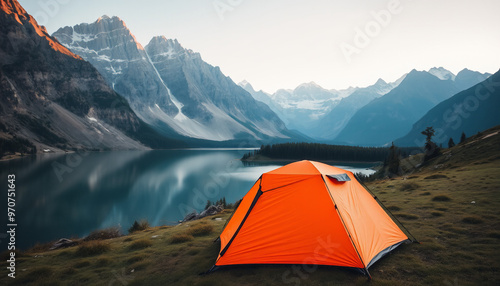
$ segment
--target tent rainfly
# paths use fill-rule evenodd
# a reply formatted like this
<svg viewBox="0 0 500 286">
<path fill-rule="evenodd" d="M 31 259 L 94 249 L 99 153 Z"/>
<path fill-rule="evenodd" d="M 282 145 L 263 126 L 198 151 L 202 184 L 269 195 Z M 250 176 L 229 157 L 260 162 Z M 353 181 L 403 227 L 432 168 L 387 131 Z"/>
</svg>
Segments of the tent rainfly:
<svg viewBox="0 0 500 286">
<path fill-rule="evenodd" d="M 359 269 L 371 279 L 368 268 L 383 256 L 405 242 L 411 241 L 408 237 L 383 209 L 381 203 L 357 179 L 352 172 L 318 162 L 308 161 L 299 161 L 263 174 L 244 197 L 220 235 L 221 248 L 215 264 L 209 272 L 224 266 L 254 264 L 303 264 L 347 267 Z"/>
</svg>

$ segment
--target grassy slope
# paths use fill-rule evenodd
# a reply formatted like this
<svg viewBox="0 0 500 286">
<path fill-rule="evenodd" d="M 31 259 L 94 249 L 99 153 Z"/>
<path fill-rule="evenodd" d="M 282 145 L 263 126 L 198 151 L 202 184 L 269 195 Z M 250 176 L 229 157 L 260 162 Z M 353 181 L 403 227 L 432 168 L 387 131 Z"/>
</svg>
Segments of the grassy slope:
<svg viewBox="0 0 500 286">
<path fill-rule="evenodd" d="M 397 179 L 376 181 L 369 184 L 370 188 L 401 221 L 423 244 L 404 245 L 369 268 L 373 278 L 371 285 L 498 285 L 500 281 L 500 195 L 500 152 L 500 134 L 481 139 L 500 130 L 496 128 L 470 139 L 466 143 L 445 151 L 443 155 L 408 175 Z M 7 271 L 3 265 L 0 269 L 0 285 L 5 283 L 47 285 L 220 285 L 273 285 L 277 284 L 306 285 L 361 285 L 368 284 L 365 277 L 355 272 L 340 268 L 324 268 L 314 269 L 297 266 L 268 266 L 246 267 L 218 271 L 206 276 L 197 275 L 212 266 L 219 250 L 219 243 L 212 243 L 222 230 L 225 221 L 231 214 L 226 210 L 217 221 L 213 217 L 171 227 L 156 227 L 131 235 L 89 244 L 89 250 L 95 250 L 97 254 L 89 254 L 80 246 L 54 251 L 38 253 L 24 253 L 18 260 L 16 279 L 6 278 Z M 212 225 L 214 230 L 204 236 L 196 236 L 190 241 L 174 244 L 171 239 L 201 225 Z"/>
</svg>

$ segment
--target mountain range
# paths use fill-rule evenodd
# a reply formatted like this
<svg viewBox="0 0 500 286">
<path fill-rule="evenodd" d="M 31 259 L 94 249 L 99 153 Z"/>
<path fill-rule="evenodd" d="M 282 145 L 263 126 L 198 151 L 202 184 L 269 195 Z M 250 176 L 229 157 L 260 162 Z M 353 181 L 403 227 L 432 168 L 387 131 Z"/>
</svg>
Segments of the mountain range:
<svg viewBox="0 0 500 286">
<path fill-rule="evenodd" d="M 252 85 L 246 81 L 240 82 L 239 85 L 249 92 L 254 98 L 267 104 L 285 123 L 288 128 L 296 130 L 312 138 L 322 140 L 334 138 L 350 118 L 352 111 L 360 108 L 362 103 L 367 102 L 388 92 L 398 84 L 398 82 L 388 84 L 384 81 L 380 79 L 373 85 L 365 88 L 353 87 L 341 90 L 337 90 L 333 89 L 329 90 L 325 89 L 314 82 L 304 83 L 298 86 L 294 89 L 279 89 L 274 94 L 269 94 L 261 90 L 256 92 Z M 325 119 L 329 122 L 338 122 L 334 125 L 335 131 L 322 124 Z M 353 94 L 362 94 L 356 95 L 348 99 Z"/>
<path fill-rule="evenodd" d="M 24 10 L 16 0 L 0 0 L 0 87 L 2 100 L 0 102 L 0 138 L 3 146 L 23 149 L 15 143 L 31 141 L 23 144 L 36 146 L 38 150 L 45 148 L 68 150 L 68 149 L 147 149 L 151 147 L 167 147 L 180 146 L 179 142 L 162 137 L 136 116 L 125 99 L 111 89 L 104 79 L 91 64 L 69 50 L 48 34 L 45 28 L 37 24 L 36 20 Z"/>
<path fill-rule="evenodd" d="M 483 74 L 465 69 L 461 71 L 454 77 L 451 72 L 445 72 L 443 68 L 436 68 L 428 71 L 421 71 L 413 70 L 405 76 L 399 85 L 383 96 L 370 101 L 356 112 L 335 139 L 338 142 L 353 145 L 376 146 L 386 145 L 403 136 L 411 129 L 413 124 L 439 103 L 447 99 L 466 88 L 470 87 L 487 78 L 491 74 Z"/>
<path fill-rule="evenodd" d="M 296 135 L 289 131 L 281 120 L 267 105 L 255 100 L 251 95 L 222 73 L 219 67 L 215 67 L 203 61 L 200 54 L 184 48 L 178 41 L 159 36 L 155 37 L 144 47 L 138 42 L 122 20 L 117 17 L 104 16 L 92 23 L 86 23 L 59 29 L 53 34 L 63 45 L 95 66 L 114 90 L 125 97 L 139 117 L 165 136 L 184 139 L 191 138 L 216 141 L 245 140 L 254 141 L 288 139 Z"/>
<path fill-rule="evenodd" d="M 54 150 L 83 149 L 102 150 L 163 148 L 197 146 L 255 146 L 259 144 L 292 141 L 319 141 L 340 144 L 371 146 L 383 146 L 394 142 L 408 147 L 422 141 L 420 130 L 433 125 L 440 135 L 437 143 L 443 143 L 449 137 L 456 139 L 460 132 L 474 133 L 497 124 L 498 96 L 498 73 L 493 76 L 465 69 L 455 74 L 441 67 L 423 71 L 412 70 L 391 84 L 381 79 L 367 87 L 352 87 L 342 90 L 326 89 L 313 82 L 301 84 L 294 89 L 281 89 L 272 94 L 255 90 L 247 81 L 236 84 L 217 67 L 206 63 L 198 53 L 184 47 L 176 40 L 156 35 L 144 48 L 120 18 L 103 16 L 94 22 L 61 28 L 51 35 L 14 0 L 0 0 L 0 87 L 2 98 L 0 105 L 0 145 L 1 149 L 38 150 L 48 148 Z M 486 87 L 490 97 L 481 97 Z"/>
<path fill-rule="evenodd" d="M 420 134 L 427 127 L 432 126 L 435 130 L 435 136 L 432 140 L 446 147 L 449 139 L 452 138 L 457 144 L 463 131 L 468 137 L 488 128 L 493 127 L 500 124 L 500 116 L 497 115 L 500 109 L 500 70 L 485 80 L 465 90 L 460 92 L 435 106 L 414 124 L 408 134 L 394 142 L 399 146 L 423 146 L 425 137 Z M 466 73 L 457 75 L 466 76 L 470 78 L 474 78 L 474 72 L 467 71 Z"/>
</svg>

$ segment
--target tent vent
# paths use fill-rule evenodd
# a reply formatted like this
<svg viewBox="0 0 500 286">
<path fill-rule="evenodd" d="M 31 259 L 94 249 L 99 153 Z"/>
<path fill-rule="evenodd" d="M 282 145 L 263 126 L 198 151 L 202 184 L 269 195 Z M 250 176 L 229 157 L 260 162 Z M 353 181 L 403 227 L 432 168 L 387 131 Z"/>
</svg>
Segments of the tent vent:
<svg viewBox="0 0 500 286">
<path fill-rule="evenodd" d="M 337 180 L 339 182 L 351 181 L 351 180 L 347 174 L 343 173 L 344 174 L 328 175 L 326 176 L 329 177 L 329 178 Z"/>
</svg>

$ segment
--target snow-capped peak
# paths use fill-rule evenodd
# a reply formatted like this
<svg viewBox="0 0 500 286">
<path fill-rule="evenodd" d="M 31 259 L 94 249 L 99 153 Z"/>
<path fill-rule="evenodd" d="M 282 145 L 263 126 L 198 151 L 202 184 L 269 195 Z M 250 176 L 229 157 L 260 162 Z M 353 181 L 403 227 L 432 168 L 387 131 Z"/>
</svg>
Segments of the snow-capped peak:
<svg viewBox="0 0 500 286">
<path fill-rule="evenodd" d="M 429 73 L 435 76 L 441 80 L 450 80 L 454 81 L 456 76 L 451 72 L 450 71 L 445 69 L 442 67 L 437 67 L 439 68 L 434 67 L 428 70 Z"/>
<path fill-rule="evenodd" d="M 323 89 L 322 87 L 313 81 L 310 82 L 301 84 L 300 85 L 296 87 L 299 88 L 316 88 Z"/>
<path fill-rule="evenodd" d="M 381 86 L 383 86 L 387 85 L 387 82 L 385 81 L 381 78 L 379 78 L 374 85 Z"/>
<path fill-rule="evenodd" d="M 237 84 L 240 86 L 245 89 L 249 89 L 254 90 L 252 86 L 247 80 L 244 80 L 239 83 Z"/>
<path fill-rule="evenodd" d="M 103 20 L 107 20 L 111 19 L 108 15 L 104 15 L 100 17 L 97 19 L 97 22 L 99 22 Z"/>
</svg>

